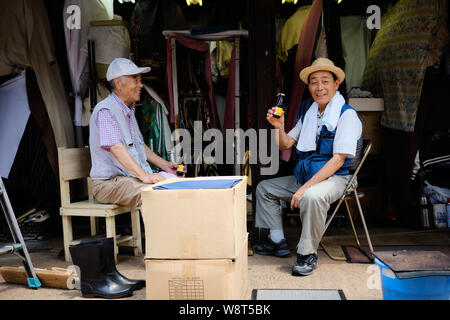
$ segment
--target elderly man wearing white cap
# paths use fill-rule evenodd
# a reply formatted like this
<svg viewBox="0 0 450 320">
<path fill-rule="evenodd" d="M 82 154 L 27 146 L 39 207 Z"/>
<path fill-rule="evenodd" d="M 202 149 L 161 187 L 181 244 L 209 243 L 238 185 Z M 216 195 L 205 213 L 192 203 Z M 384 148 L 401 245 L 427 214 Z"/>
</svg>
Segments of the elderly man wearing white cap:
<svg viewBox="0 0 450 320">
<path fill-rule="evenodd" d="M 123 58 L 117 58 L 111 62 L 107 71 L 107 78 L 112 88 L 112 93 L 106 98 L 97 104 L 93 111 L 90 121 L 90 136 L 89 141 L 92 166 L 90 174 L 93 181 L 93 194 L 98 201 L 104 203 L 116 203 L 124 206 L 135 207 L 141 206 L 140 190 L 148 184 L 152 184 L 164 180 L 167 174 L 175 174 L 177 165 L 167 161 L 156 154 L 145 144 L 134 114 L 136 102 L 140 101 L 140 94 L 143 86 L 140 74 L 150 72 L 150 67 L 139 68 L 130 60 Z M 153 173 L 148 161 L 162 169 L 164 173 Z"/>
<path fill-rule="evenodd" d="M 292 275 L 299 276 L 310 275 L 318 265 L 317 249 L 324 232 L 327 213 L 330 205 L 340 197 L 351 177 L 350 170 L 354 168 L 353 159 L 357 159 L 362 148 L 362 122 L 354 109 L 346 104 L 338 89 L 345 77 L 344 72 L 329 59 L 319 58 L 300 72 L 300 79 L 307 84 L 314 102 L 289 133 L 284 131 L 284 114 L 279 118 L 272 117 L 272 109 L 267 112 L 267 120 L 278 132 L 279 149 L 286 150 L 296 145 L 296 150 L 299 156 L 293 175 L 263 181 L 257 186 L 256 197 L 256 227 L 270 229 L 268 242 L 254 247 L 257 254 L 285 257 L 291 254 L 283 232 L 280 200 L 290 202 L 291 210 L 299 208 L 302 225 L 301 235 L 297 248 L 297 259 L 292 269 Z"/>
</svg>

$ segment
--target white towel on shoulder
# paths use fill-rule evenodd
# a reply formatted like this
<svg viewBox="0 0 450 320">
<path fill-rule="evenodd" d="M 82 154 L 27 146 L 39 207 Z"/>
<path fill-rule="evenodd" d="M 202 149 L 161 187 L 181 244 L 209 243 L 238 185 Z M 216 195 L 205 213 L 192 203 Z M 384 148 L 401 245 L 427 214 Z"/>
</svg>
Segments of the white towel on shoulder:
<svg viewBox="0 0 450 320">
<path fill-rule="evenodd" d="M 299 140 L 297 145 L 297 149 L 302 152 L 307 152 L 311 151 L 316 150 L 317 121 L 318 105 L 315 101 L 308 110 L 305 115 L 300 134 Z M 345 104 L 345 100 L 338 90 L 325 109 L 322 119 L 322 125 L 325 125 L 329 131 L 335 130 L 337 123 L 339 119 L 341 110 L 343 105 Z"/>
</svg>

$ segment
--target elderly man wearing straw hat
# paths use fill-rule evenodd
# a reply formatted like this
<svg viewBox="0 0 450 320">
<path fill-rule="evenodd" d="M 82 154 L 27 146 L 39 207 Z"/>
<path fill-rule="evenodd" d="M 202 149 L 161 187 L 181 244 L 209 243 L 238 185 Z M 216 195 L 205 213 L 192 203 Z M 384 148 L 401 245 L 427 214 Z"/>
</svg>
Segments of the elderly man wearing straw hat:
<svg viewBox="0 0 450 320">
<path fill-rule="evenodd" d="M 362 123 L 356 111 L 346 103 L 338 89 L 345 77 L 343 70 L 335 66 L 331 60 L 319 57 L 311 66 L 302 70 L 299 76 L 302 81 L 306 83 L 314 101 L 304 116 L 300 118 L 294 128 L 286 134 L 284 127 L 284 113 L 277 120 L 269 109 L 266 120 L 278 131 L 279 150 L 286 150 L 296 145 L 296 150 L 299 155 L 293 175 L 261 181 L 256 190 L 256 227 L 270 229 L 267 243 L 256 245 L 254 249 L 257 254 L 286 257 L 291 254 L 284 236 L 280 200 L 290 202 L 291 209 L 299 208 L 302 225 L 301 236 L 297 246 L 297 259 L 292 269 L 292 275 L 299 276 L 311 275 L 318 265 L 317 249 L 325 229 L 325 222 L 330 205 L 340 197 L 351 177 L 350 171 L 354 165 L 352 159 L 356 158 L 362 148 Z"/>
</svg>

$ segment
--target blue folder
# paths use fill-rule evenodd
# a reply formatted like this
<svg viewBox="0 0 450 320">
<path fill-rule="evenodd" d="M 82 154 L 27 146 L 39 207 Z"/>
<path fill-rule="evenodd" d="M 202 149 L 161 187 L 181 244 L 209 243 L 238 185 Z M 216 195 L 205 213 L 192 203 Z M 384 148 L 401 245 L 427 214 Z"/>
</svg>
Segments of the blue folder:
<svg viewBox="0 0 450 320">
<path fill-rule="evenodd" d="M 228 189 L 233 187 L 243 179 L 217 179 L 211 180 L 191 180 L 179 181 L 157 186 L 153 187 L 154 190 L 178 190 L 199 189 Z"/>
</svg>

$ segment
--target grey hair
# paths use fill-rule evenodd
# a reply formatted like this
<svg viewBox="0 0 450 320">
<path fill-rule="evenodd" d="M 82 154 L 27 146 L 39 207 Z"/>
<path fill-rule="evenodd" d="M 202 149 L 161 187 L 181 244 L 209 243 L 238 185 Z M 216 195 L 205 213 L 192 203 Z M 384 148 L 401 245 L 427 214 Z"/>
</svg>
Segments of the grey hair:
<svg viewBox="0 0 450 320">
<path fill-rule="evenodd" d="M 116 88 L 114 83 L 114 79 L 113 79 L 109 81 L 109 85 L 111 89 L 111 90 L 115 90 Z M 119 79 L 119 81 L 123 83 L 124 82 L 123 80 L 123 76 L 121 76 L 115 79 Z"/>
</svg>

